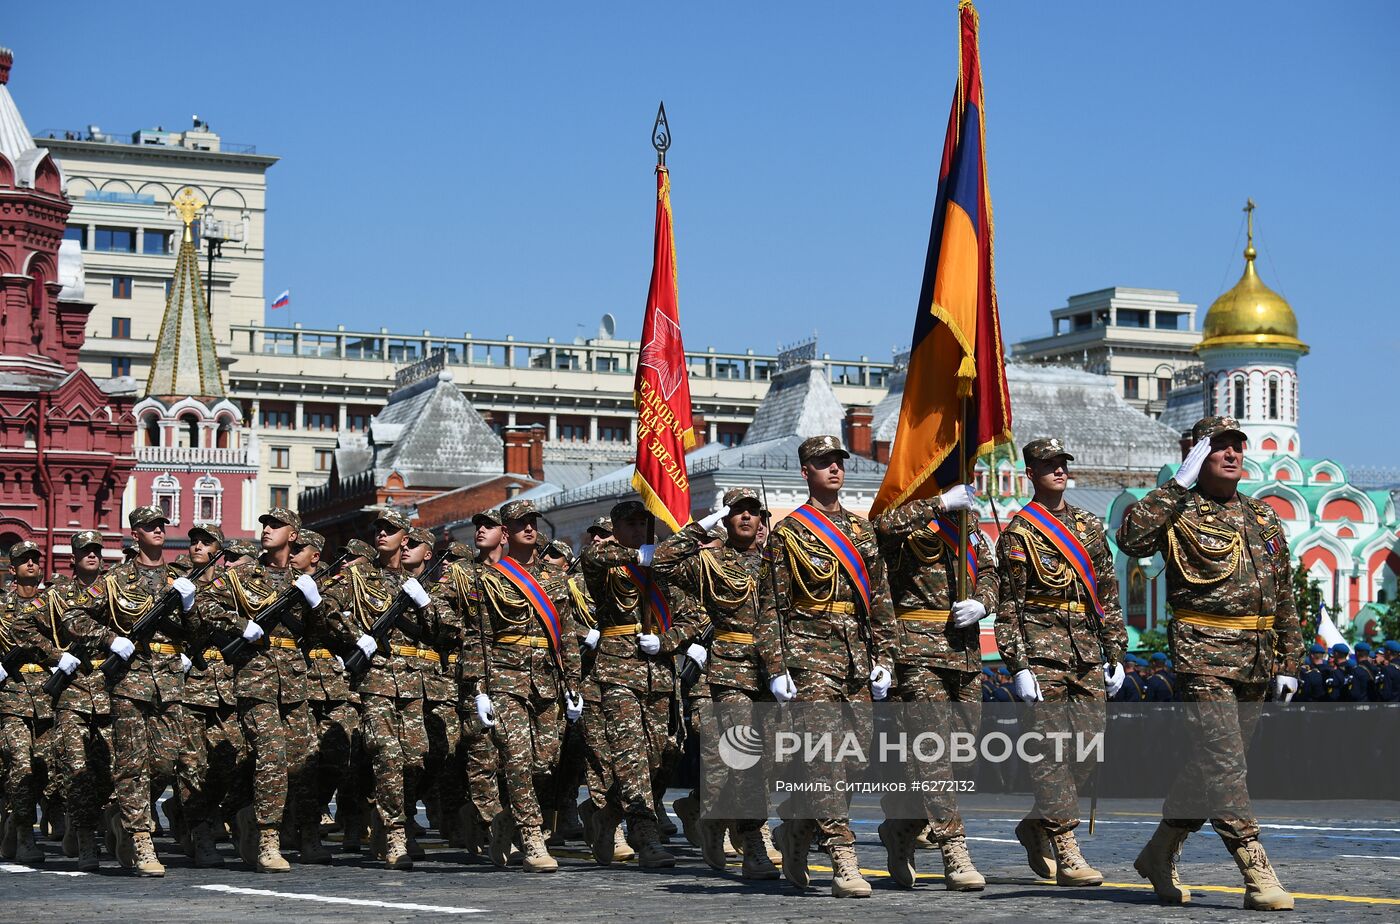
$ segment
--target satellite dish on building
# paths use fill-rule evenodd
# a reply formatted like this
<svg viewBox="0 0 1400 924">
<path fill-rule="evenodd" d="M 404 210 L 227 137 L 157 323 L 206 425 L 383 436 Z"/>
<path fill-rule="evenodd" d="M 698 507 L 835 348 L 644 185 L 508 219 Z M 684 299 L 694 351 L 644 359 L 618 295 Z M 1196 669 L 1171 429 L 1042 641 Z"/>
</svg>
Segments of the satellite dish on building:
<svg viewBox="0 0 1400 924">
<path fill-rule="evenodd" d="M 604 313 L 600 321 L 599 334 L 599 339 L 613 339 L 616 332 L 616 318 L 610 313 Z"/>
</svg>

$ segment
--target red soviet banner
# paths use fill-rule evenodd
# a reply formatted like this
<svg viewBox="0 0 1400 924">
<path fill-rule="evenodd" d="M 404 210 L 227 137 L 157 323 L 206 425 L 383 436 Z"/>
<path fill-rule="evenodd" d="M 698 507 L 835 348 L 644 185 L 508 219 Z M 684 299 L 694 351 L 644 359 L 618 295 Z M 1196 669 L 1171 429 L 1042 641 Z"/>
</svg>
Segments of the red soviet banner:
<svg viewBox="0 0 1400 924">
<path fill-rule="evenodd" d="M 669 176 L 666 166 L 657 166 L 657 203 L 654 242 L 654 263 L 642 331 L 641 346 L 634 388 L 634 399 L 638 412 L 636 468 L 631 482 L 649 510 L 676 531 L 690 521 L 690 489 L 684 454 L 695 445 L 687 369 L 679 320 Z"/>
</svg>

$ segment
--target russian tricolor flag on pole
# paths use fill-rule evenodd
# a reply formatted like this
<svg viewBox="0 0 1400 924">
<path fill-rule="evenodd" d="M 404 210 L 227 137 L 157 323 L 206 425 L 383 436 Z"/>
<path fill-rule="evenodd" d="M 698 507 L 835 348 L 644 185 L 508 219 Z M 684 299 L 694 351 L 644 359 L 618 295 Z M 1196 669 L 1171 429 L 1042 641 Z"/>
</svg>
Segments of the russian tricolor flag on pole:
<svg viewBox="0 0 1400 924">
<path fill-rule="evenodd" d="M 290 303 L 290 290 L 285 290 L 271 303 L 271 309 L 277 309 L 289 307 Z"/>
</svg>

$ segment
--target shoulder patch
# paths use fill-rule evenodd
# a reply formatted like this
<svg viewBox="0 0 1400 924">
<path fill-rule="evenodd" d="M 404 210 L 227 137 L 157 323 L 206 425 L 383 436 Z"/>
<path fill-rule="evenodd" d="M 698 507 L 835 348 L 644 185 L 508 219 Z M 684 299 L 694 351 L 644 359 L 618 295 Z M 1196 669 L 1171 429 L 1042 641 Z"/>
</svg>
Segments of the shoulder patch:
<svg viewBox="0 0 1400 924">
<path fill-rule="evenodd" d="M 1006 555 L 1008 559 L 1015 560 L 1023 562 L 1027 560 L 1027 555 L 1023 548 L 1018 544 L 1008 544 Z"/>
</svg>

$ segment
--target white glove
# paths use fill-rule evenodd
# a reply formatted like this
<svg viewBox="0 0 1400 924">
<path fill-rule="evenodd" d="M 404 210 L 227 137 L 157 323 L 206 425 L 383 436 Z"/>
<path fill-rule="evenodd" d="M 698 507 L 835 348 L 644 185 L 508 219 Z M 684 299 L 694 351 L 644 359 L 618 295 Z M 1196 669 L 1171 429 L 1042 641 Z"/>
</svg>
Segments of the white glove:
<svg viewBox="0 0 1400 924">
<path fill-rule="evenodd" d="M 242 637 L 247 641 L 251 643 L 256 643 L 264 637 L 264 630 L 256 621 L 250 620 L 242 633 Z"/>
<path fill-rule="evenodd" d="M 134 654 L 135 648 L 133 643 L 128 639 L 124 637 L 116 637 L 109 647 L 111 652 L 125 661 L 129 661 Z"/>
<path fill-rule="evenodd" d="M 179 656 L 180 660 L 182 673 L 186 675 L 190 672 L 193 667 L 193 663 L 185 654 L 181 653 Z"/>
<path fill-rule="evenodd" d="M 3 684 L 8 678 L 8 674 L 3 667 L 3 665 L 0 665 L 0 684 Z"/>
<path fill-rule="evenodd" d="M 60 671 L 69 676 L 73 675 L 80 663 L 79 659 L 69 653 L 63 652 L 60 657 L 57 665 L 55 671 Z"/>
<path fill-rule="evenodd" d="M 302 574 L 294 581 L 294 585 L 303 596 L 310 608 L 316 608 L 321 603 L 321 596 L 314 580 L 309 574 Z"/>
<path fill-rule="evenodd" d="M 699 520 L 697 524 L 701 530 L 707 532 L 711 529 L 730 513 L 730 506 L 724 505 L 705 517 Z"/>
<path fill-rule="evenodd" d="M 1179 467 L 1173 479 L 1179 486 L 1189 489 L 1197 480 L 1205 459 L 1211 453 L 1211 445 L 1210 440 L 1200 440 L 1192 448 Z"/>
<path fill-rule="evenodd" d="M 687 648 L 685 654 L 693 661 L 702 668 L 706 665 L 708 658 L 708 652 L 706 648 L 696 643 L 692 643 Z"/>
<path fill-rule="evenodd" d="M 643 544 L 637 549 L 638 559 L 638 564 L 644 567 L 650 567 L 656 546 L 653 544 Z"/>
<path fill-rule="evenodd" d="M 1299 682 L 1297 678 L 1289 675 L 1280 674 L 1274 676 L 1274 697 L 1276 701 L 1290 702 L 1299 687 Z"/>
<path fill-rule="evenodd" d="M 336 669 L 341 671 L 345 671 L 345 665 L 343 659 L 339 655 L 335 655 L 332 659 Z"/>
<path fill-rule="evenodd" d="M 428 606 L 430 602 L 430 597 L 423 589 L 417 580 L 410 577 L 403 584 L 401 589 L 407 594 L 417 607 L 422 608 Z"/>
<path fill-rule="evenodd" d="M 487 728 L 495 727 L 496 719 L 493 706 L 490 697 L 484 693 L 478 693 L 475 698 L 476 711 L 479 719 L 483 726 Z"/>
<path fill-rule="evenodd" d="M 779 676 L 771 679 L 769 685 L 770 691 L 777 702 L 788 702 L 794 699 L 797 693 L 794 683 L 789 673 L 785 673 Z"/>
<path fill-rule="evenodd" d="M 584 645 L 591 650 L 596 650 L 598 644 L 601 636 L 600 632 L 596 627 L 588 631 L 583 640 Z"/>
<path fill-rule="evenodd" d="M 180 597 L 182 609 L 187 612 L 191 609 L 194 603 L 196 594 L 196 587 L 187 577 L 178 577 L 172 583 L 172 588 L 176 590 Z"/>
<path fill-rule="evenodd" d="M 1013 679 L 1013 691 L 1019 700 L 1027 702 L 1034 702 L 1041 701 L 1043 697 L 1037 679 L 1031 670 L 1026 669 L 1017 672 Z"/>
<path fill-rule="evenodd" d="M 1106 687 L 1106 695 L 1111 698 L 1119 692 L 1125 680 L 1125 673 L 1122 664 L 1118 662 L 1103 665 L 1103 669 Z"/>
<path fill-rule="evenodd" d="M 892 682 L 892 678 L 890 672 L 882 666 L 876 665 L 872 671 L 869 678 L 872 698 L 877 701 L 881 701 L 887 698 Z"/>
<path fill-rule="evenodd" d="M 582 714 L 584 707 L 583 698 L 578 694 L 566 694 L 565 699 L 565 709 L 566 719 L 571 722 L 578 720 Z"/>
<path fill-rule="evenodd" d="M 953 622 L 956 628 L 966 628 L 975 624 L 985 617 L 987 612 L 984 604 L 974 598 L 955 602 L 952 607 Z"/>
<path fill-rule="evenodd" d="M 974 488 L 970 485 L 956 485 L 941 494 L 940 498 L 944 511 L 949 513 L 964 510 L 970 510 L 974 508 L 975 504 Z"/>
<path fill-rule="evenodd" d="M 371 636 L 367 634 L 363 634 L 356 640 L 356 645 L 367 658 L 372 659 L 378 650 L 378 645 L 375 639 Z"/>
<path fill-rule="evenodd" d="M 658 636 L 653 634 L 642 634 L 638 636 L 638 645 L 640 650 L 647 655 L 655 655 L 659 653 L 660 649 L 660 640 Z"/>
</svg>

